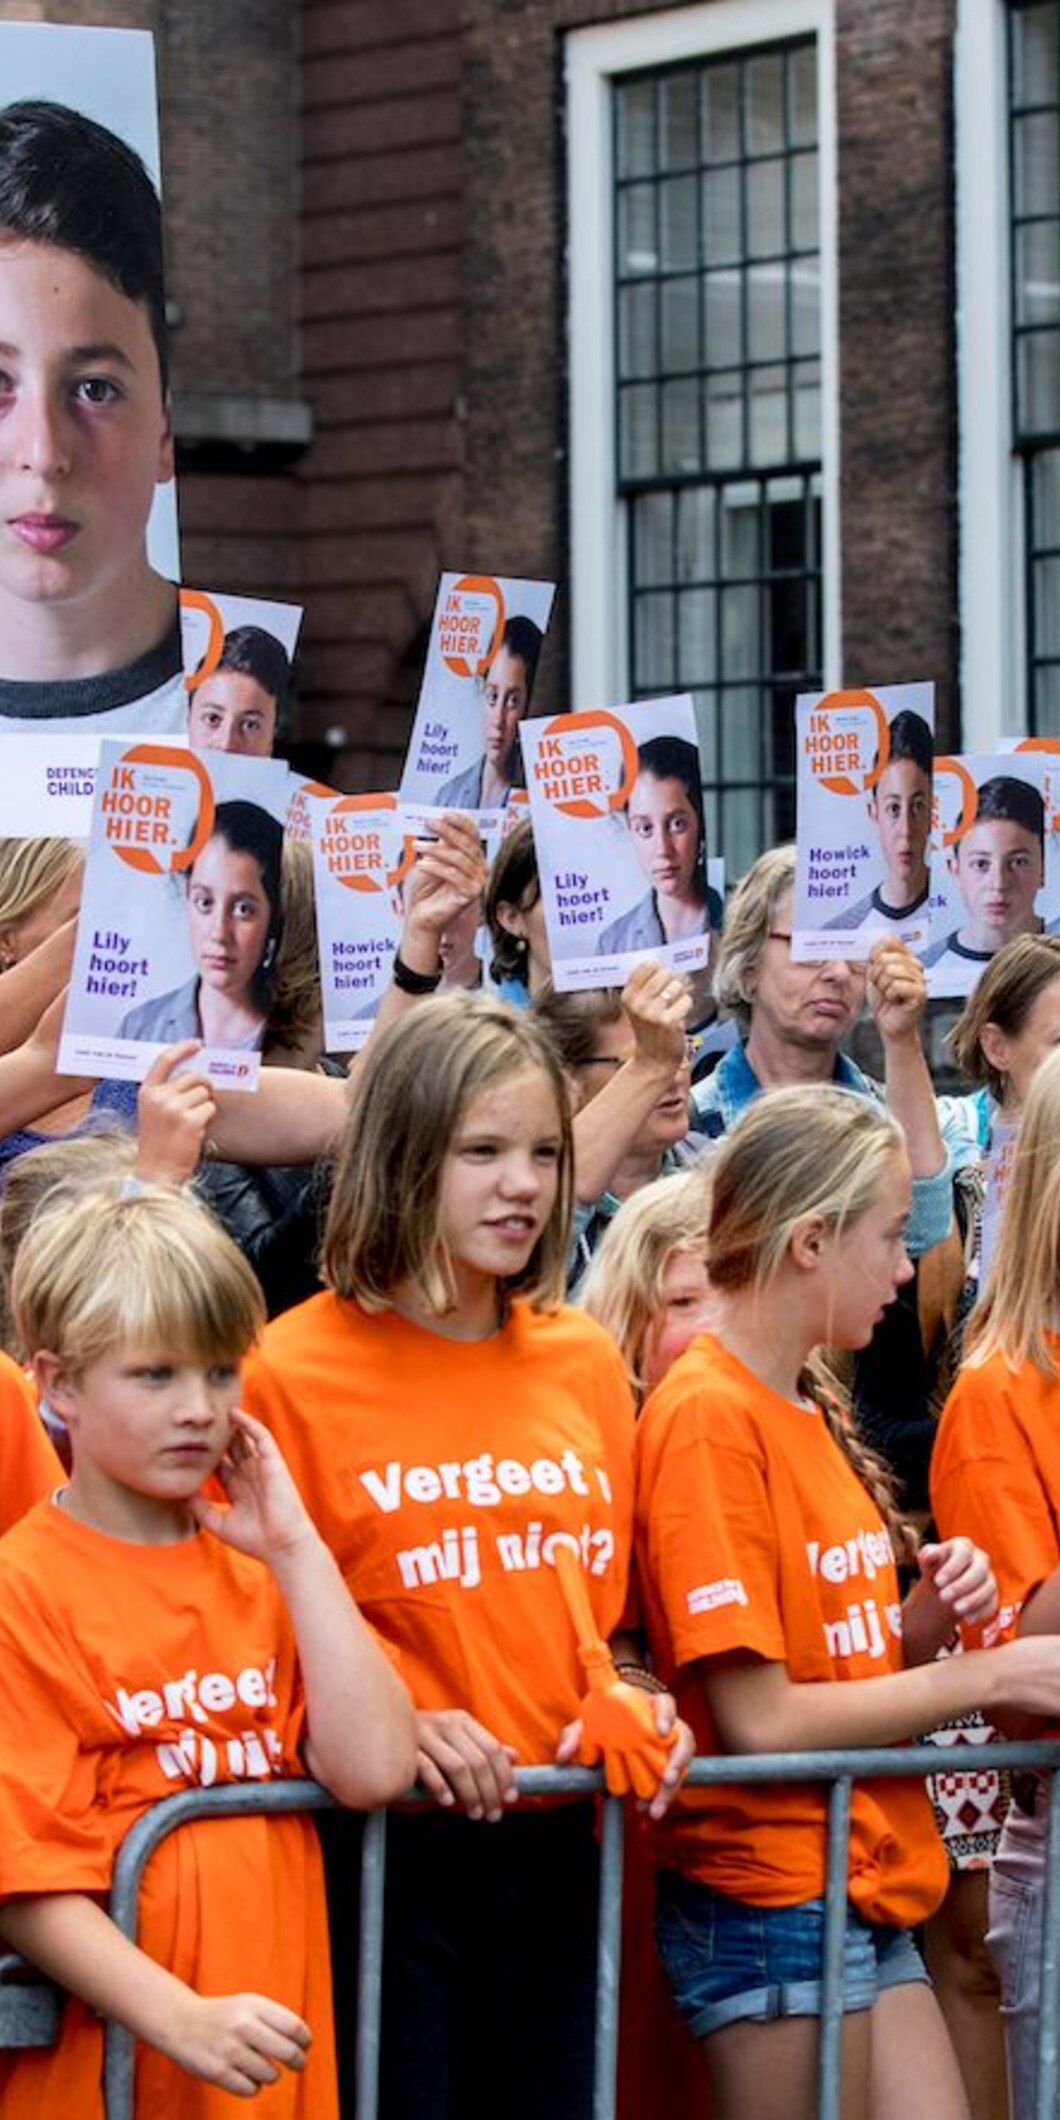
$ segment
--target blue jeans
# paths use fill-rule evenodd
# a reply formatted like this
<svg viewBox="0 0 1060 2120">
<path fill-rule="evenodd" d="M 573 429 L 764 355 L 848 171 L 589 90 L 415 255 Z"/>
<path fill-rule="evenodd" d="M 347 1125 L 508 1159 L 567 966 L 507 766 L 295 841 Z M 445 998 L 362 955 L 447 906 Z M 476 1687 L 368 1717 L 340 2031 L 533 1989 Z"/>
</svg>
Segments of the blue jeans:
<svg viewBox="0 0 1060 2120">
<path fill-rule="evenodd" d="M 694 2036 L 702 2039 L 736 2021 L 767 2022 L 785 2016 L 819 2016 L 821 2007 L 825 1902 L 822 1897 L 785 1907 L 753 1907 L 673 1872 L 661 1873 L 655 1934 L 660 1956 L 678 2008 Z M 908 1931 L 866 1922 L 848 1905 L 843 1947 L 843 2010 L 871 2009 L 883 1989 L 909 1983 L 931 1983 Z"/>
<path fill-rule="evenodd" d="M 1004 2030 L 1011 2120 L 1029 2120 L 1034 2113 L 1047 1823 L 1047 1787 L 1041 1782 L 1036 1793 L 1034 1816 L 1027 1816 L 1013 1803 L 1003 1828 L 990 1879 L 987 1944 L 1000 1980 L 1000 2007 Z"/>
</svg>

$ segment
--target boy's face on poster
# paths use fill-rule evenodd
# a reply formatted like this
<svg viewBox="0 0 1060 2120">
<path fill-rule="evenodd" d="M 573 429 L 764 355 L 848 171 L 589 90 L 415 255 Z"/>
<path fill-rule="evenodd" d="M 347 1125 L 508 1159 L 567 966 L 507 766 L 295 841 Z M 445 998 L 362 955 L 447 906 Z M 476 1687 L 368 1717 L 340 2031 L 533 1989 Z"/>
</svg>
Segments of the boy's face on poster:
<svg viewBox="0 0 1060 2120">
<path fill-rule="evenodd" d="M 695 873 L 701 850 L 698 816 L 682 781 L 676 778 L 658 778 L 650 773 L 640 773 L 629 800 L 628 823 L 638 863 L 655 892 L 666 897 L 685 900 L 693 893 Z"/>
<path fill-rule="evenodd" d="M 173 477 L 172 439 L 157 355 L 146 308 L 124 296 L 85 261 L 67 250 L 0 235 L 0 615 L 5 601 L 63 607 L 119 590 L 147 565 L 144 539 L 156 485 Z"/>
<path fill-rule="evenodd" d="M 878 832 L 881 854 L 888 879 L 894 890 L 914 896 L 923 889 L 927 878 L 926 855 L 931 823 L 931 787 L 929 779 L 913 759 L 903 758 L 885 767 L 869 804 L 869 814 Z"/>
<path fill-rule="evenodd" d="M 234 851 L 219 835 L 209 840 L 192 868 L 188 891 L 189 932 L 196 965 L 204 985 L 234 1001 L 245 999 L 264 956 L 271 923 L 271 909 L 263 882 L 260 864 L 251 853 Z"/>
<path fill-rule="evenodd" d="M 503 767 L 509 762 L 516 742 L 519 724 L 526 710 L 529 694 L 524 659 L 502 646 L 492 660 L 486 675 L 483 699 L 485 713 L 484 748 L 487 759 L 495 767 Z"/>
<path fill-rule="evenodd" d="M 275 738 L 277 711 L 275 699 L 248 673 L 222 668 L 201 684 L 191 696 L 188 725 L 189 743 L 193 749 L 221 751 L 241 755 L 271 757 Z"/>
<path fill-rule="evenodd" d="M 1037 933 L 1040 924 L 1033 905 L 1043 881 L 1043 852 L 1037 835 L 1020 824 L 1005 819 L 993 818 L 974 823 L 950 855 L 950 868 L 958 887 L 967 918 L 959 933 L 966 947 L 993 952 L 1018 935 Z"/>
</svg>

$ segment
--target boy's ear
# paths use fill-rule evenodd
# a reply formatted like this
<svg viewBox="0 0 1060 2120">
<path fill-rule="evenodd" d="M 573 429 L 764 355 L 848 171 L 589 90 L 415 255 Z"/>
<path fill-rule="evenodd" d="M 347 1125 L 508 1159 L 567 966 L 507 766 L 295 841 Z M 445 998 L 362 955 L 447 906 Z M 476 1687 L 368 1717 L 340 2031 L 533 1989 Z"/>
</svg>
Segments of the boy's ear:
<svg viewBox="0 0 1060 2120">
<path fill-rule="evenodd" d="M 173 430 L 171 401 L 167 395 L 164 408 L 164 424 L 160 434 L 158 464 L 156 474 L 156 484 L 169 484 L 175 476 L 175 450 Z"/>
<path fill-rule="evenodd" d="M 58 1355 L 42 1349 L 32 1356 L 30 1366 L 40 1393 L 56 1411 L 66 1419 L 72 1381 L 71 1372 Z"/>
</svg>

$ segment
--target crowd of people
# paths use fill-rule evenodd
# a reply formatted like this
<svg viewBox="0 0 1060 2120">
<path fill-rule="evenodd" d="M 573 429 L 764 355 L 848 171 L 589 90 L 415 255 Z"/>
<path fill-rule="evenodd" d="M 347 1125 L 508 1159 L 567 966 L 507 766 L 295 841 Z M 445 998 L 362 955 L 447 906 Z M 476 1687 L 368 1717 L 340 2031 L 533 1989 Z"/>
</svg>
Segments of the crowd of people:
<svg viewBox="0 0 1060 2120">
<path fill-rule="evenodd" d="M 503 2069 L 513 2112 L 583 2119 L 592 2109 L 598 1851 L 594 1803 L 520 1796 L 518 1768 L 579 1759 L 595 1710 L 556 1555 L 575 1555 L 617 1700 L 637 1702 L 651 1773 L 629 1848 L 623 2110 L 636 2114 L 661 2081 L 673 2110 L 794 2120 L 815 2110 L 824 1921 L 825 1795 L 801 1781 L 683 1790 L 690 1757 L 934 1740 L 931 1777 L 855 1788 L 843 1957 L 843 2112 L 1021 2120 L 1033 2107 L 1046 1797 L 1032 1776 L 1010 1791 L 959 1771 L 963 1737 L 1046 1729 L 1060 1713 L 1055 1336 L 1060 1236 L 1060 941 L 1024 936 L 995 954 L 954 1035 L 968 1096 L 937 1097 L 923 1053 L 923 968 L 893 937 L 876 939 L 866 964 L 791 958 L 792 850 L 767 852 L 731 892 L 716 950 L 713 985 L 731 1036 L 705 1051 L 703 997 L 649 957 L 618 994 L 553 991 L 529 826 L 516 824 L 488 874 L 474 823 L 451 813 L 407 880 L 398 968 L 366 1048 L 347 1067 L 323 1054 L 303 847 L 287 846 L 259 1092 L 225 1096 L 195 1072 L 195 1036 L 167 1048 L 138 1091 L 55 1076 L 56 1022 L 81 869 L 75 849 L 0 844 L 0 937 L 14 1000 L 0 1057 L 3 1478 L 0 1493 L 0 1937 L 71 1993 L 57 2045 L 0 2055 L 0 2114 L 101 2113 L 101 2018 L 116 2017 L 138 2036 L 138 2113 L 212 2116 L 238 2094 L 307 2120 L 351 2110 L 356 1811 L 390 1803 L 380 2111 L 450 2120 L 483 2109 Z M 120 1938 L 104 1911 L 115 1851 L 133 1819 L 175 1787 L 316 1775 L 343 1805 L 322 1836 L 296 1817 L 191 1826 L 151 1861 L 138 1947 Z M 873 1082 L 842 1049 L 866 1001 L 880 1037 L 884 1080 Z M 446 981 L 442 937 L 477 930 L 473 983 Z M 647 1960 L 651 1892 L 668 2001 Z"/>
<path fill-rule="evenodd" d="M 455 780 L 403 886 L 400 947 L 366 1047 L 350 1065 L 325 1050 L 308 849 L 252 802 L 222 801 L 185 877 L 193 975 L 133 1010 L 123 1028 L 165 1046 L 141 1085 L 63 1079 L 55 1067 L 84 863 L 66 840 L 0 842 L 0 1939 L 69 1993 L 56 2043 L 0 2052 L 0 2120 L 102 2120 L 102 2020 L 116 2018 L 136 2035 L 138 2120 L 218 2120 L 242 2096 L 277 2120 L 336 2120 L 349 2088 L 357 1813 L 390 1804 L 380 2106 L 386 2120 L 587 2119 L 592 2109 L 598 1847 L 594 1801 L 528 1799 L 518 1770 L 602 1754 L 609 1780 L 641 1795 L 628 1846 L 624 2111 L 800 2120 L 815 2110 L 825 1895 L 826 1796 L 791 1778 L 685 1790 L 693 1757 L 933 1741 L 923 1782 L 859 1783 L 853 1802 L 842 1975 L 844 2120 L 1025 2120 L 1033 2106 L 1046 1848 L 1042 1783 L 960 1772 L 964 1737 L 1048 1729 L 1060 1715 L 1060 1379 L 1060 942 L 1035 928 L 1045 816 L 1007 775 L 979 788 L 979 824 L 950 858 L 966 915 L 944 948 L 981 974 L 954 1038 L 969 1095 L 937 1097 L 922 1047 L 925 971 L 894 930 L 923 901 L 930 790 L 923 724 L 902 716 L 870 810 L 887 873 L 864 910 L 865 962 L 793 955 L 794 850 L 766 852 L 721 906 L 709 881 L 696 748 L 671 736 L 640 745 L 624 822 L 644 890 L 604 939 L 639 959 L 621 993 L 555 992 L 532 830 L 518 812 L 518 736 L 542 646 L 537 625 L 512 618 L 483 673 L 481 759 Z M 147 561 L 146 514 L 172 470 L 158 200 L 131 150 L 67 109 L 30 102 L 0 112 L 0 718 L 6 730 L 167 731 L 199 748 L 268 756 L 288 697 L 287 652 L 255 627 L 235 628 L 188 698 L 174 589 Z M 167 1841 L 148 1867 L 136 1946 L 105 1911 L 116 1850 L 133 1821 L 168 1793 L 312 1775 L 339 1799 L 320 1839 L 303 1816 L 198 1822 Z M 254 1094 L 223 1094 L 195 1069 L 202 1039 L 263 1054 Z M 495 804 L 512 826 L 488 870 L 464 805 Z M 877 1083 L 843 1049 L 866 1002 L 883 1052 Z M 711 966 L 688 984 L 661 958 L 709 932 Z M 657 1887 L 656 1936 L 672 2002 L 652 1986 L 649 1897 Z"/>
</svg>

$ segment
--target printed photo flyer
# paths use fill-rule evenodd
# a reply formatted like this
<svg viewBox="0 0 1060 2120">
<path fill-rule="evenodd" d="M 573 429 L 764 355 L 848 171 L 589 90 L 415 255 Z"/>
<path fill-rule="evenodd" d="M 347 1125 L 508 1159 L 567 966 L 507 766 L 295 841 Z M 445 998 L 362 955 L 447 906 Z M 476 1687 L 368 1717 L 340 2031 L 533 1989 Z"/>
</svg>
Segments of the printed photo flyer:
<svg viewBox="0 0 1060 2120">
<path fill-rule="evenodd" d="M 1047 757 L 1039 751 L 938 757 L 935 764 L 934 859 L 931 937 L 922 955 L 931 997 L 964 997 L 972 992 L 985 965 L 1003 945 L 1020 935 L 1055 931 L 1060 914 L 1060 879 L 1055 830 L 1047 830 Z"/>
<path fill-rule="evenodd" d="M 687 973 L 703 968 L 710 957 L 712 932 L 720 925 L 721 903 L 708 878 L 706 838 L 693 700 L 685 695 L 532 721 L 523 727 L 523 752 L 555 985 L 560 991 L 621 986 L 635 963 L 649 956 Z"/>
<path fill-rule="evenodd" d="M 439 587 L 421 691 L 400 786 L 400 798 L 409 826 L 417 831 L 426 828 L 440 809 L 459 809 L 476 816 L 485 832 L 497 823 L 515 790 L 522 785 L 519 731 L 529 709 L 539 658 L 555 595 L 553 584 L 483 576 L 444 574 Z"/>
<path fill-rule="evenodd" d="M 193 1037 L 203 1042 L 194 1064 L 220 1087 L 254 1088 L 283 944 L 282 857 L 288 774 L 284 763 L 107 739 L 101 749 L 75 955 L 60 1051 L 61 1070 L 140 1081 L 163 1046 Z"/>
<path fill-rule="evenodd" d="M 329 1052 L 355 1051 L 366 1041 L 390 979 L 403 919 L 402 886 L 415 861 L 415 841 L 404 832 L 396 795 L 389 794 L 313 797 L 307 801 L 312 837 L 319 956 L 324 1013 L 324 1045 Z"/>
<path fill-rule="evenodd" d="M 890 935 L 919 950 L 927 945 L 930 933 L 930 860 L 935 704 L 933 685 L 925 682 L 800 696 L 796 702 L 797 837 L 793 958 L 797 961 L 866 959 L 879 936 Z"/>
</svg>

